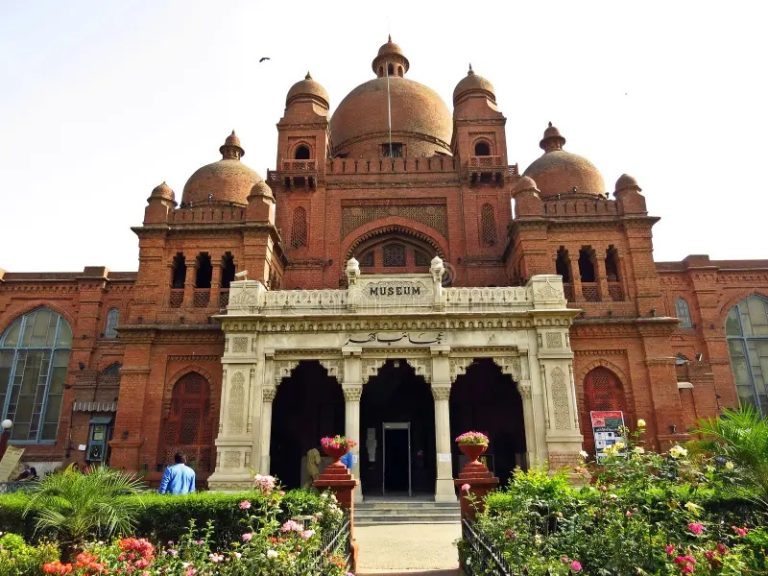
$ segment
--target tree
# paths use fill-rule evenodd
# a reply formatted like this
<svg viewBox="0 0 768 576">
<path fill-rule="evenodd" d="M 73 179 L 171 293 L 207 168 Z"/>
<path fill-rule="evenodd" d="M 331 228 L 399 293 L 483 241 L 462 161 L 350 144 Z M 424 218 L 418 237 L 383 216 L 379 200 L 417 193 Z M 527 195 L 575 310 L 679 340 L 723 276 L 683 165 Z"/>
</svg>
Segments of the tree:
<svg viewBox="0 0 768 576">
<path fill-rule="evenodd" d="M 71 467 L 47 476 L 37 484 L 24 511 L 24 516 L 34 514 L 36 531 L 43 533 L 53 532 L 59 540 L 65 555 L 71 555 L 90 537 L 107 538 L 116 534 L 126 534 L 134 528 L 137 514 L 143 504 L 140 498 L 119 498 L 126 495 L 137 495 L 144 487 L 143 483 L 133 475 L 103 466 L 98 466 L 85 475 Z"/>
</svg>

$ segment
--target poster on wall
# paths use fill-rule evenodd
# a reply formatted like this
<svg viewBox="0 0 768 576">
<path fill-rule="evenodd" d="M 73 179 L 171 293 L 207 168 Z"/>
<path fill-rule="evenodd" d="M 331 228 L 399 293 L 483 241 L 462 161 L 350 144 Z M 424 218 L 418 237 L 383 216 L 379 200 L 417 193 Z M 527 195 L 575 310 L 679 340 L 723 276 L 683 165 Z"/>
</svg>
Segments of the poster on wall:
<svg viewBox="0 0 768 576">
<path fill-rule="evenodd" d="M 599 463 L 605 456 L 605 450 L 614 444 L 618 441 L 622 441 L 626 446 L 627 440 L 623 434 L 624 426 L 623 411 L 591 411 L 590 416 L 595 444 L 596 458 Z"/>
</svg>

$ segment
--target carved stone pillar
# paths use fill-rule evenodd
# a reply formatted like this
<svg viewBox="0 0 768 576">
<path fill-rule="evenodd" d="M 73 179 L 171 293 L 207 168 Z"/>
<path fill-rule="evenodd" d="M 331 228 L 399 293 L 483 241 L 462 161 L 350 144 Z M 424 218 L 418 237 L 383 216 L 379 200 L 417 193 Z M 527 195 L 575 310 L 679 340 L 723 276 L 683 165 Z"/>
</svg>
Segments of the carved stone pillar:
<svg viewBox="0 0 768 576">
<path fill-rule="evenodd" d="M 345 401 L 345 436 L 349 439 L 354 440 L 356 444 L 351 451 L 353 455 L 353 465 L 351 471 L 355 478 L 360 478 L 360 400 L 362 392 L 362 386 L 356 385 L 349 386 L 344 385 L 343 390 Z M 362 490 L 359 484 L 354 493 L 354 501 L 362 502 Z"/>
<path fill-rule="evenodd" d="M 270 452 L 271 434 L 272 412 L 273 402 L 276 395 L 276 388 L 275 387 L 262 389 L 262 404 L 260 442 L 260 452 L 259 473 L 266 475 L 270 473 Z"/>
<path fill-rule="evenodd" d="M 435 423 L 436 453 L 437 461 L 436 465 L 437 475 L 435 490 L 435 502 L 455 502 L 456 498 L 452 473 L 452 464 L 449 403 L 450 391 L 450 381 L 442 385 L 432 385 L 432 390 L 435 408 Z"/>
<path fill-rule="evenodd" d="M 517 388 L 522 400 L 523 414 L 526 443 L 526 465 L 531 466 L 536 460 L 535 444 L 536 432 L 535 412 L 533 408 L 532 395 L 532 388 L 530 380 L 520 380 L 517 384 Z"/>
</svg>

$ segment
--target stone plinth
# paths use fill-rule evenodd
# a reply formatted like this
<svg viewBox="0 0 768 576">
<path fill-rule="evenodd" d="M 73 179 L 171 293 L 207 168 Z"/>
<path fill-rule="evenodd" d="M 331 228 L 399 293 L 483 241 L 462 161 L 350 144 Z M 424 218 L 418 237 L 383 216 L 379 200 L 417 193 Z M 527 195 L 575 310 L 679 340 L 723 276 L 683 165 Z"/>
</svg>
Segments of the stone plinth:
<svg viewBox="0 0 768 576">
<path fill-rule="evenodd" d="M 336 460 L 325 468 L 320 475 L 313 483 L 314 487 L 322 491 L 327 489 L 332 491 L 341 507 L 347 512 L 350 521 L 351 563 L 351 568 L 352 572 L 356 572 L 358 550 L 354 535 L 354 499 L 353 495 L 355 487 L 358 485 L 358 480 L 354 478 L 348 469 L 340 461 Z"/>
<path fill-rule="evenodd" d="M 479 461 L 473 461 L 466 464 L 460 473 L 458 478 L 454 480 L 454 485 L 460 490 L 460 496 L 461 514 L 462 518 L 470 521 L 474 521 L 477 513 L 483 512 L 484 506 L 484 499 L 487 493 L 495 489 L 499 483 L 498 477 L 493 476 L 485 464 Z M 461 489 L 465 485 L 469 485 L 469 491 Z"/>
</svg>

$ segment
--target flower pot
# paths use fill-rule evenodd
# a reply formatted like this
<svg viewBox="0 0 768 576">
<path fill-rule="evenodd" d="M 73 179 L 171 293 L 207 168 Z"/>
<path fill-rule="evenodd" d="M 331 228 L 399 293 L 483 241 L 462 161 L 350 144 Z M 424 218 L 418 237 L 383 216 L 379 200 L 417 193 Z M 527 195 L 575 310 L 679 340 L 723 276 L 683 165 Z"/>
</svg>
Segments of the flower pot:
<svg viewBox="0 0 768 576">
<path fill-rule="evenodd" d="M 484 444 L 458 444 L 459 450 L 469 459 L 469 463 L 476 462 L 480 456 L 488 449 L 488 445 Z"/>
<path fill-rule="evenodd" d="M 341 457 L 348 452 L 349 448 L 346 446 L 341 446 L 337 447 L 333 446 L 322 446 L 323 452 L 329 457 L 333 459 L 333 463 L 338 462 Z"/>
</svg>

